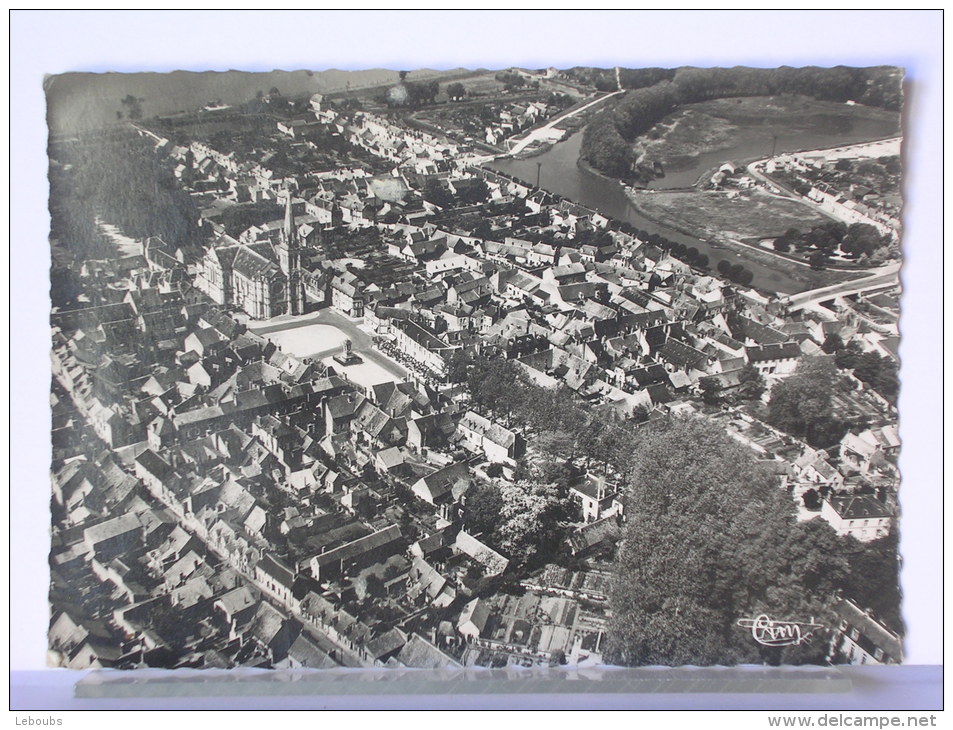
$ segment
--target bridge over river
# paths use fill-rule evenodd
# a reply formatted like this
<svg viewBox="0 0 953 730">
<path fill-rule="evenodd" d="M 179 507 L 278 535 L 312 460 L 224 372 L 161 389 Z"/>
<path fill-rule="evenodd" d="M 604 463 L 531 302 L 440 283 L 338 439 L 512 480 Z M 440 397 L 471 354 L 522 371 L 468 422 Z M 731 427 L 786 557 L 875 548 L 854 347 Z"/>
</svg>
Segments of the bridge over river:
<svg viewBox="0 0 953 730">
<path fill-rule="evenodd" d="M 899 285 L 899 272 L 901 264 L 897 262 L 891 262 L 862 277 L 830 286 L 781 297 L 781 301 L 787 305 L 790 311 L 795 311 L 840 297 L 858 294 L 889 290 Z"/>
</svg>

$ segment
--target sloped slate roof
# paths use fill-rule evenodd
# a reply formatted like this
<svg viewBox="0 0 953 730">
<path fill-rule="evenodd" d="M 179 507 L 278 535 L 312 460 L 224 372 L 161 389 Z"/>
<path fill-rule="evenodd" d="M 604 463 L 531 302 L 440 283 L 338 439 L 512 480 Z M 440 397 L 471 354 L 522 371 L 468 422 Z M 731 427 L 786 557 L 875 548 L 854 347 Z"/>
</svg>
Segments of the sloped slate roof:
<svg viewBox="0 0 953 730">
<path fill-rule="evenodd" d="M 880 518 L 891 516 L 890 510 L 873 496 L 869 495 L 845 495 L 829 497 L 829 501 L 832 507 L 842 519 L 857 519 Z"/>
<path fill-rule="evenodd" d="M 248 246 L 241 246 L 235 256 L 232 267 L 235 272 L 252 279 L 263 277 L 271 277 L 284 276 L 277 264 L 265 256 Z"/>
</svg>

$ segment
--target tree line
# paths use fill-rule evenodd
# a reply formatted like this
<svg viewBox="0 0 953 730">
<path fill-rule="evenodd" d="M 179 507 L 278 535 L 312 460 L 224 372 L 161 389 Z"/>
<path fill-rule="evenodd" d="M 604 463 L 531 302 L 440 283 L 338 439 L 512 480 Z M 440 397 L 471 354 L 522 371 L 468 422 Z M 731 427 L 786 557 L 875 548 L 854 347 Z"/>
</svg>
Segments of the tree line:
<svg viewBox="0 0 953 730">
<path fill-rule="evenodd" d="M 792 227 L 774 241 L 774 250 L 785 253 L 793 249 L 798 252 L 813 250 L 810 261 L 815 268 L 820 268 L 839 250 L 849 256 L 864 262 L 880 263 L 891 255 L 894 245 L 891 236 L 881 233 L 872 225 L 865 223 L 855 223 L 848 225 L 839 221 L 829 221 L 817 226 L 812 227 L 810 231 L 802 232 Z"/>
<path fill-rule="evenodd" d="M 664 78 L 653 85 L 634 89 L 626 94 L 618 103 L 596 115 L 585 129 L 581 149 L 582 157 L 597 170 L 617 178 L 628 178 L 638 174 L 631 142 L 681 105 L 727 97 L 799 94 L 826 101 L 843 102 L 850 100 L 898 111 L 902 102 L 900 79 L 895 70 L 888 67 L 850 68 L 841 66 L 826 69 L 816 67 L 763 69 L 739 67 L 731 68 L 679 68 L 671 78 Z"/>
<path fill-rule="evenodd" d="M 514 361 L 459 352 L 452 357 L 448 372 L 451 382 L 466 384 L 474 409 L 507 425 L 519 428 L 544 457 L 532 464 L 522 459 L 517 468 L 515 486 L 483 485 L 467 495 L 464 522 L 467 529 L 482 533 L 489 544 L 505 553 L 519 570 L 567 558 L 564 548 L 568 522 L 579 520 L 575 505 L 569 497 L 569 486 L 588 472 L 605 475 L 613 481 L 624 481 L 629 467 L 628 455 L 636 439 L 637 424 L 648 420 L 648 410 L 638 408 L 629 421 L 583 407 L 565 385 L 551 390 L 534 384 Z"/>
<path fill-rule="evenodd" d="M 181 188 L 166 160 L 154 148 L 150 141 L 131 133 L 124 137 L 92 138 L 62 146 L 55 152 L 57 164 L 51 164 L 51 223 L 53 235 L 79 259 L 94 257 L 104 253 L 102 240 L 94 222 L 97 218 L 118 227 L 124 235 L 139 239 L 156 235 L 172 245 L 193 242 L 197 234 L 199 213 L 190 195 Z"/>
<path fill-rule="evenodd" d="M 773 386 L 768 407 L 767 422 L 780 430 L 802 439 L 815 448 L 827 448 L 836 446 L 851 428 L 859 427 L 863 424 L 843 415 L 838 404 L 838 399 L 848 394 L 855 388 L 839 371 L 832 357 L 819 356 L 802 359 L 793 374 Z"/>
<path fill-rule="evenodd" d="M 720 260 L 717 266 L 717 270 L 722 277 L 744 286 L 748 286 L 752 283 L 754 276 L 753 272 L 748 269 L 741 264 L 732 264 L 726 260 Z"/>
<path fill-rule="evenodd" d="M 834 361 L 839 369 L 851 371 L 854 376 L 874 389 L 891 403 L 895 405 L 899 390 L 899 365 L 893 358 L 881 355 L 875 352 L 865 352 L 855 339 L 845 344 L 840 336 L 835 333 L 827 337 L 822 347 L 826 353 L 834 355 Z"/>
<path fill-rule="evenodd" d="M 789 664 L 826 663 L 830 634 L 838 625 L 834 607 L 841 596 L 851 597 L 893 622 L 899 614 L 895 537 L 864 546 L 852 538 L 840 538 L 825 520 L 796 521 L 793 497 L 751 453 L 715 425 L 695 417 L 657 420 L 645 428 L 628 456 L 633 465 L 623 538 L 616 560 L 606 658 L 609 663 L 628 665 L 732 664 L 745 663 Z M 763 614 L 780 621 L 810 621 L 821 626 L 809 642 L 783 647 L 760 645 L 738 621 Z"/>
</svg>

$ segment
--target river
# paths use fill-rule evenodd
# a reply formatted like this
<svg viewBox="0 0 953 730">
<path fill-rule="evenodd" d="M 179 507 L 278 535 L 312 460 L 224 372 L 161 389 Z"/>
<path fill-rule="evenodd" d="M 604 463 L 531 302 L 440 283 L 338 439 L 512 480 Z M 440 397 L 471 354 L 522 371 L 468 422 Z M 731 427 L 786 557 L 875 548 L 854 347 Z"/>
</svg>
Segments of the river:
<svg viewBox="0 0 953 730">
<path fill-rule="evenodd" d="M 733 264 L 741 263 L 754 273 L 753 286 L 766 291 L 791 294 L 810 288 L 804 281 L 792 277 L 782 269 L 769 267 L 752 260 L 746 251 L 737 247 L 715 246 L 644 217 L 635 210 L 619 183 L 588 171 L 578 164 L 582 133 L 578 132 L 567 140 L 557 144 L 544 153 L 527 159 L 505 159 L 489 163 L 489 167 L 514 176 L 531 183 L 535 183 L 538 163 L 540 163 L 540 187 L 597 210 L 610 217 L 629 222 L 637 228 L 698 249 L 702 253 L 708 256 L 712 269 L 722 258 Z"/>
<path fill-rule="evenodd" d="M 792 262 L 779 260 L 783 268 L 767 265 L 754 260 L 748 251 L 738 246 L 715 246 L 644 217 L 637 212 L 618 183 L 591 172 L 578 164 L 583 135 L 580 131 L 541 154 L 525 159 L 504 159 L 489 163 L 489 167 L 514 176 L 530 183 L 535 183 L 539 164 L 540 187 L 596 210 L 615 219 L 627 221 L 638 228 L 696 248 L 708 257 L 712 268 L 723 258 L 733 264 L 741 263 L 754 273 L 753 286 L 768 292 L 791 294 L 813 288 L 818 284 L 805 280 L 808 269 Z M 761 133 L 748 136 L 735 146 L 700 155 L 693 166 L 667 175 L 654 183 L 658 189 L 692 185 L 703 172 L 727 160 L 739 161 L 770 155 L 774 141 L 769 127 Z M 777 151 L 823 148 L 851 141 L 863 141 L 864 137 L 888 136 L 888 130 L 862 128 L 852 130 L 850 135 L 812 133 L 792 134 L 777 138 Z"/>
</svg>

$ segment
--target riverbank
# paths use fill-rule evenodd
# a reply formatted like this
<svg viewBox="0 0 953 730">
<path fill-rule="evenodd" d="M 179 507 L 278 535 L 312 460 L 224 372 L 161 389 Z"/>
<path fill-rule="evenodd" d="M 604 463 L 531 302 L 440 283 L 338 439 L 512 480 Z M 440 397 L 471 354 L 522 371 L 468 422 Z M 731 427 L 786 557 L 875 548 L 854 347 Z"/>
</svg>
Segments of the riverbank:
<svg viewBox="0 0 953 730">
<path fill-rule="evenodd" d="M 623 221 L 648 235 L 655 235 L 688 248 L 695 248 L 715 266 L 722 258 L 734 265 L 740 265 L 753 272 L 752 286 L 769 294 L 791 295 L 812 288 L 812 280 L 818 280 L 825 286 L 833 279 L 824 272 L 815 272 L 812 278 L 809 269 L 762 250 L 744 245 L 711 245 L 697 236 L 652 220 L 640 213 L 629 199 L 619 181 L 595 170 L 581 157 L 581 135 L 575 135 L 553 146 L 549 151 L 527 160 L 507 158 L 487 162 L 489 168 L 524 181 L 535 181 L 541 164 L 541 188 L 619 221 Z"/>
<path fill-rule="evenodd" d="M 734 255 L 742 265 L 756 265 L 778 271 L 783 267 L 784 275 L 798 283 L 806 290 L 836 284 L 861 276 L 865 273 L 832 269 L 813 270 L 806 263 L 778 252 L 770 251 L 744 241 L 722 235 L 712 237 L 703 228 L 690 225 L 681 219 L 660 215 L 640 204 L 637 197 L 638 193 L 627 187 L 620 185 L 629 203 L 639 216 L 703 243 L 709 248 L 709 268 L 714 271 L 717 263 L 716 257 L 729 258 Z M 618 181 L 594 169 L 580 156 L 577 163 L 580 168 L 604 180 L 619 185 Z M 776 293 L 769 288 L 755 284 L 754 288 L 771 293 Z M 664 193 L 642 193 L 646 195 L 669 194 L 672 190 Z"/>
<path fill-rule="evenodd" d="M 684 105 L 633 141 L 632 148 L 642 163 L 660 162 L 667 173 L 665 178 L 652 187 L 685 187 L 696 181 L 701 171 L 716 168 L 726 162 L 738 163 L 781 154 L 859 144 L 889 138 L 901 134 L 899 113 L 875 107 L 826 101 L 799 95 L 776 95 L 772 96 L 728 97 Z"/>
<path fill-rule="evenodd" d="M 606 94 L 590 100 L 583 100 L 565 110 L 541 126 L 535 128 L 522 135 L 522 139 L 508 141 L 515 142 L 510 152 L 514 159 L 525 159 L 522 155 L 524 151 L 543 147 L 547 142 L 551 145 L 565 140 L 572 136 L 571 130 L 583 127 L 594 112 L 595 107 L 623 92 L 618 91 Z M 541 149 L 539 154 L 544 153 L 546 149 Z"/>
<path fill-rule="evenodd" d="M 551 150 L 556 143 L 550 142 L 544 142 L 538 146 L 524 150 L 510 157 L 515 160 L 523 160 L 532 158 L 543 154 Z M 563 141 L 566 139 L 564 138 L 558 141 Z"/>
<path fill-rule="evenodd" d="M 669 190 L 650 191 L 626 189 L 626 195 L 640 214 L 679 229 L 691 231 L 691 235 L 708 240 L 753 240 L 758 241 L 780 237 L 791 228 L 806 230 L 829 221 L 827 217 L 796 200 L 773 195 L 756 187 L 743 190 L 718 191 L 692 189 L 675 191 Z"/>
<path fill-rule="evenodd" d="M 781 252 L 771 251 L 736 237 L 729 236 L 722 232 L 713 235 L 703 227 L 692 225 L 683 219 L 660 214 L 657 210 L 643 205 L 638 192 L 626 189 L 626 197 L 639 215 L 660 225 L 676 230 L 685 235 L 702 240 L 706 240 L 712 248 L 728 251 L 732 251 L 741 257 L 743 263 L 755 262 L 763 266 L 776 269 L 784 264 L 785 274 L 811 289 L 828 286 L 860 277 L 870 272 L 865 270 L 838 268 L 829 268 L 822 270 L 814 270 L 806 263 L 794 257 Z M 669 194 L 667 190 L 665 193 L 641 193 L 642 197 Z M 713 269 L 716 263 L 713 259 L 710 263 Z"/>
</svg>

